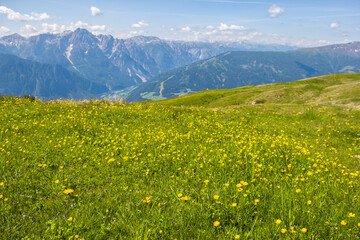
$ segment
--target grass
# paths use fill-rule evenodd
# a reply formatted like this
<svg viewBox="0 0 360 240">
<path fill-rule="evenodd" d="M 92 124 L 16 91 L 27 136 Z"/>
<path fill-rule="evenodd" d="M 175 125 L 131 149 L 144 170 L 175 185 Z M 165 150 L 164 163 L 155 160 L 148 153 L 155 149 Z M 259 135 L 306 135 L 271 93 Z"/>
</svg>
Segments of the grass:
<svg viewBox="0 0 360 240">
<path fill-rule="evenodd" d="M 5 239 L 236 239 L 352 239 L 359 237 L 360 221 L 360 204 L 359 199 L 360 111 L 333 106 L 285 105 L 255 105 L 208 109 L 196 107 L 174 107 L 155 104 L 123 104 L 119 102 L 93 100 L 84 102 L 62 101 L 45 102 L 1 97 L 0 105 L 0 238 Z"/>
<path fill-rule="evenodd" d="M 256 86 L 249 86 L 240 88 L 220 90 L 208 90 L 195 93 L 172 99 L 157 101 L 160 104 L 176 106 L 193 106 L 216 107 L 221 107 L 237 105 L 248 105 L 254 102 L 260 102 L 267 105 L 280 104 L 304 104 L 306 103 L 316 105 L 318 104 L 344 106 L 360 109 L 360 96 L 359 92 L 360 86 L 360 73 L 352 74 L 340 74 L 323 76 L 287 83 L 281 83 Z"/>
</svg>

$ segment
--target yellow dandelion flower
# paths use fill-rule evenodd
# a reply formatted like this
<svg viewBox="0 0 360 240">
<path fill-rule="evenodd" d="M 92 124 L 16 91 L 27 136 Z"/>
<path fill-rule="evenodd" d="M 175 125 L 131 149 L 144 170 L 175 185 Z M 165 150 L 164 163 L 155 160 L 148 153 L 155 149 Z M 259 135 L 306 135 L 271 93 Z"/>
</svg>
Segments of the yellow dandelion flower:
<svg viewBox="0 0 360 240">
<path fill-rule="evenodd" d="M 74 190 L 72 189 L 67 189 L 63 191 L 65 194 L 70 194 L 74 192 Z"/>
<path fill-rule="evenodd" d="M 240 235 L 235 235 L 234 238 L 236 239 L 240 239 Z"/>
<path fill-rule="evenodd" d="M 4 182 L 0 182 L 0 186 L 3 186 L 4 184 Z"/>
<path fill-rule="evenodd" d="M 358 225 L 359 228 L 360 226 L 360 222 L 356 225 Z"/>
<path fill-rule="evenodd" d="M 301 231 L 302 233 L 306 233 L 307 231 L 307 229 L 306 228 L 302 228 Z"/>
<path fill-rule="evenodd" d="M 208 185 L 209 181 L 210 180 L 204 180 L 205 185 Z"/>
<path fill-rule="evenodd" d="M 348 216 L 348 217 L 352 218 L 355 217 L 355 214 L 350 212 Z"/>
<path fill-rule="evenodd" d="M 281 229 L 281 233 L 284 234 L 288 231 L 285 229 Z"/>
<path fill-rule="evenodd" d="M 59 182 L 59 180 L 55 180 L 55 183 L 58 184 Z"/>
<path fill-rule="evenodd" d="M 218 200 L 220 196 L 219 195 L 215 195 L 212 197 L 216 200 Z"/>
<path fill-rule="evenodd" d="M 190 200 L 190 197 L 186 196 L 185 196 L 181 198 L 181 200 L 186 201 Z"/>
<path fill-rule="evenodd" d="M 164 232 L 161 230 L 158 232 L 161 234 Z"/>
<path fill-rule="evenodd" d="M 149 203 L 151 201 L 150 198 L 151 197 L 146 197 L 145 201 L 144 199 L 143 202 L 144 203 Z"/>
<path fill-rule="evenodd" d="M 0 195 L 0 199 L 3 198 L 3 195 Z"/>
<path fill-rule="evenodd" d="M 66 220 L 71 221 L 74 219 L 71 217 L 70 217 Z"/>
<path fill-rule="evenodd" d="M 236 207 L 237 205 L 237 203 L 232 203 L 232 207 Z"/>
<path fill-rule="evenodd" d="M 73 237 L 78 238 L 79 238 L 79 235 L 76 235 Z"/>
<path fill-rule="evenodd" d="M 312 201 L 310 200 L 308 200 L 307 203 L 307 205 L 311 205 Z"/>
<path fill-rule="evenodd" d="M 346 224 L 347 226 L 347 222 L 343 220 L 341 221 L 341 225 L 345 226 Z"/>
<path fill-rule="evenodd" d="M 301 191 L 301 189 L 296 189 L 296 193 L 300 193 Z"/>
<path fill-rule="evenodd" d="M 282 221 L 279 219 L 278 219 L 274 222 L 278 225 L 281 224 Z"/>
<path fill-rule="evenodd" d="M 183 196 L 183 195 L 184 194 L 180 193 L 177 195 L 179 198 Z"/>
<path fill-rule="evenodd" d="M 8 201 L 8 198 L 5 198 L 4 200 L 5 202 Z"/>
<path fill-rule="evenodd" d="M 220 224 L 220 222 L 219 221 L 215 221 L 213 224 L 214 227 L 218 227 Z"/>
</svg>

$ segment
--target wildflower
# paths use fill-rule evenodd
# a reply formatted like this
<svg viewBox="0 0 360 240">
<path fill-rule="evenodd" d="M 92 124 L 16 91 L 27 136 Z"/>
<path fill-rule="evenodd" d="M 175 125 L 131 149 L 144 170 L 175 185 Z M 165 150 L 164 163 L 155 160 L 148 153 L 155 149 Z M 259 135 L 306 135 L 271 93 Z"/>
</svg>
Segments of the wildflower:
<svg viewBox="0 0 360 240">
<path fill-rule="evenodd" d="M 116 160 L 114 158 L 110 158 L 108 161 L 108 163 L 114 162 Z"/>
<path fill-rule="evenodd" d="M 184 194 L 180 193 L 177 195 L 179 198 L 183 196 L 183 195 Z"/>
<path fill-rule="evenodd" d="M 306 228 L 302 228 L 301 231 L 302 233 L 306 233 L 307 231 L 307 229 Z"/>
<path fill-rule="evenodd" d="M 158 232 L 161 234 L 164 232 L 161 230 Z"/>
<path fill-rule="evenodd" d="M 358 225 L 359 228 L 360 226 L 360 222 L 356 225 Z"/>
<path fill-rule="evenodd" d="M 218 200 L 219 199 L 219 195 L 215 195 L 212 197 L 216 200 Z"/>
<path fill-rule="evenodd" d="M 59 180 L 55 180 L 55 183 L 58 184 L 59 182 Z"/>
<path fill-rule="evenodd" d="M 341 225 L 345 226 L 347 224 L 343 219 L 341 222 Z"/>
<path fill-rule="evenodd" d="M 79 238 L 79 235 L 76 235 L 73 237 L 78 238 Z"/>
<path fill-rule="evenodd" d="M 209 181 L 210 180 L 204 180 L 205 185 L 208 185 Z"/>
<path fill-rule="evenodd" d="M 311 205 L 312 201 L 310 200 L 308 200 L 307 203 L 307 205 Z"/>
<path fill-rule="evenodd" d="M 71 217 L 70 217 L 66 220 L 71 221 L 74 219 Z"/>
<path fill-rule="evenodd" d="M 355 217 L 355 214 L 353 213 L 349 213 L 348 217 L 352 217 L 351 218 Z"/>
<path fill-rule="evenodd" d="M 74 190 L 72 189 L 67 189 L 63 191 L 65 194 L 70 194 L 74 192 Z"/>
<path fill-rule="evenodd" d="M 234 239 L 235 238 L 236 239 L 240 239 L 240 235 L 235 235 Z"/>
<path fill-rule="evenodd" d="M 281 224 L 282 221 L 279 219 L 278 219 L 274 222 L 278 225 Z"/>
<path fill-rule="evenodd" d="M 296 189 L 296 193 L 300 193 L 301 191 L 301 189 Z"/>
<path fill-rule="evenodd" d="M 5 202 L 8 201 L 8 198 L 5 198 L 4 200 Z"/>
<path fill-rule="evenodd" d="M 185 196 L 181 198 L 183 201 L 187 201 L 191 199 L 189 198 L 191 197 Z"/>
<path fill-rule="evenodd" d="M 232 207 L 236 207 L 237 205 L 237 203 L 232 203 Z"/>
<path fill-rule="evenodd" d="M 0 199 L 3 198 L 3 195 L 0 195 Z"/>
<path fill-rule="evenodd" d="M 220 224 L 220 222 L 219 221 L 215 221 L 213 224 L 214 227 L 218 227 Z"/>
<path fill-rule="evenodd" d="M 4 182 L 0 182 L 0 186 L 3 186 L 4 184 Z"/>
<path fill-rule="evenodd" d="M 143 202 L 144 203 L 149 203 L 150 201 L 150 197 L 146 197 L 145 201 L 144 199 Z"/>
<path fill-rule="evenodd" d="M 285 234 L 287 231 L 286 229 L 281 229 L 281 233 Z"/>
</svg>

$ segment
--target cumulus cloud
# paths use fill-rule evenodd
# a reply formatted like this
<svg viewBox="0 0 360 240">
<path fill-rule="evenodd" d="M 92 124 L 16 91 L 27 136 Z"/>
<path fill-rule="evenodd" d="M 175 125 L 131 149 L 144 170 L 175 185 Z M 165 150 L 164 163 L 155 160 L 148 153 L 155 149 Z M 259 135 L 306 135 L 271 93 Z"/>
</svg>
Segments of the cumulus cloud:
<svg viewBox="0 0 360 240">
<path fill-rule="evenodd" d="M 219 30 L 223 31 L 230 30 L 246 30 L 247 28 L 243 26 L 235 25 L 229 25 L 222 23 L 221 22 L 219 29 Z"/>
<path fill-rule="evenodd" d="M 140 22 L 133 24 L 132 25 L 133 28 L 136 28 L 147 27 L 150 25 L 144 21 L 140 21 Z"/>
<path fill-rule="evenodd" d="M 0 36 L 6 35 L 10 33 L 11 32 L 9 28 L 2 26 L 0 26 Z"/>
<path fill-rule="evenodd" d="M 61 31 L 60 27 L 56 24 L 52 24 L 44 23 L 43 22 L 42 27 L 43 32 L 55 33 Z"/>
<path fill-rule="evenodd" d="M 190 30 L 192 29 L 188 26 L 181 28 L 181 31 L 188 32 L 192 31 Z"/>
<path fill-rule="evenodd" d="M 22 33 L 23 32 L 26 32 L 31 34 L 32 33 L 36 33 L 39 31 L 36 29 L 37 28 L 31 25 L 27 24 L 25 26 L 21 28 Z"/>
<path fill-rule="evenodd" d="M 6 15 L 9 20 L 14 21 L 21 21 L 25 22 L 30 21 L 41 21 L 47 19 L 51 18 L 50 17 L 47 13 L 35 13 L 33 12 L 29 14 L 22 14 L 18 12 L 13 11 L 12 9 L 8 8 L 5 6 L 0 6 L 0 14 Z"/>
<path fill-rule="evenodd" d="M 330 28 L 334 29 L 339 27 L 341 25 L 339 23 L 335 22 L 330 24 Z"/>
<path fill-rule="evenodd" d="M 268 13 L 271 18 L 275 18 L 279 16 L 285 12 L 286 11 L 282 8 L 274 4 L 268 9 Z"/>
<path fill-rule="evenodd" d="M 91 15 L 93 16 L 97 16 L 102 14 L 101 10 L 99 8 L 92 6 L 91 8 L 90 6 Z"/>
<path fill-rule="evenodd" d="M 104 25 L 92 25 L 87 23 L 81 22 L 83 21 L 79 21 L 75 23 L 71 23 L 70 28 L 70 30 L 74 30 L 78 28 L 84 28 L 90 31 L 95 32 L 101 32 L 106 31 L 108 30 L 106 26 Z"/>
</svg>

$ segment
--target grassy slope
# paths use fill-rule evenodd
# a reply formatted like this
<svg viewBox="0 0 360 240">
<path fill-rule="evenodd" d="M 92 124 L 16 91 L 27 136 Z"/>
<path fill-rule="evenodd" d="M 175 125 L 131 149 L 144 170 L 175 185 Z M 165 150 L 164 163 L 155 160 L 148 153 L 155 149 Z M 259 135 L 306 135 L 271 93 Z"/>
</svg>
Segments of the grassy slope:
<svg viewBox="0 0 360 240">
<path fill-rule="evenodd" d="M 312 107 L 294 104 L 290 109 L 273 105 L 240 106 L 221 110 L 141 104 L 125 104 L 104 101 L 78 102 L 31 102 L 25 99 L 0 98 L 0 239 L 74 239 L 76 235 L 81 239 L 233 239 L 237 236 L 242 239 L 356 239 L 360 225 L 359 179 L 360 131 L 360 111 L 335 107 Z M 73 193 L 65 194 L 64 189 L 73 189 Z M 216 228 L 213 224 L 217 221 L 221 224 Z"/>
<path fill-rule="evenodd" d="M 360 104 L 360 72 L 353 74 L 342 74 L 330 75 L 301 80 L 293 82 L 272 84 L 256 86 L 250 86 L 232 89 L 220 90 L 208 90 L 171 99 L 164 100 L 155 102 L 160 104 L 178 106 L 193 106 L 220 107 L 236 105 L 248 105 L 255 101 L 267 104 L 302 104 L 306 103 L 313 104 L 330 104 L 343 106 L 347 105 L 359 108 Z"/>
</svg>

